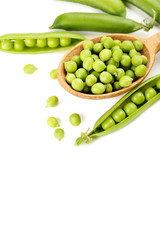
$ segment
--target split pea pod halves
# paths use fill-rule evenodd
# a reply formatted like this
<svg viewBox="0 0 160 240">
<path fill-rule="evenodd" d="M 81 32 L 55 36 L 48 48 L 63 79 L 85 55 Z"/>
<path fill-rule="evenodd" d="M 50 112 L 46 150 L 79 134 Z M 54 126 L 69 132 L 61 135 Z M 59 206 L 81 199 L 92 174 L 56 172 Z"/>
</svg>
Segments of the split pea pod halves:
<svg viewBox="0 0 160 240">
<path fill-rule="evenodd" d="M 79 3 L 91 6 L 92 7 L 100 9 L 103 11 L 113 15 L 124 16 L 126 16 L 126 8 L 124 4 L 121 0 L 113 0 L 115 1 L 111 0 L 60 0 L 63 1 L 67 1 Z"/>
<path fill-rule="evenodd" d="M 139 23 L 133 20 L 123 17 L 110 15 L 97 13 L 85 13 L 75 12 L 71 12 L 69 13 L 65 13 L 60 15 L 55 19 L 53 25 L 49 28 L 52 29 L 62 29 L 69 30 L 88 31 L 92 31 L 110 33 L 129 33 L 137 31 L 141 29 L 143 29 L 147 31 L 151 28 L 153 27 L 155 20 L 155 15 L 152 22 L 148 23 Z"/>
<path fill-rule="evenodd" d="M 112 107 L 99 118 L 95 124 L 91 132 L 82 133 L 80 137 L 76 140 L 75 145 L 79 145 L 85 143 L 90 143 L 94 139 L 101 136 L 106 135 L 120 129 L 124 126 L 128 124 L 137 117 L 148 108 L 155 102 L 160 99 L 160 75 L 157 75 L 145 81 L 132 90 L 124 96 Z"/>
<path fill-rule="evenodd" d="M 47 53 L 64 50 L 68 49 L 72 47 L 81 41 L 85 39 L 85 37 L 80 34 L 62 31 L 57 32 L 37 33 L 36 33 L 8 34 L 1 36 L 0 37 L 0 51 L 2 51 L 10 53 L 30 54 Z"/>
</svg>

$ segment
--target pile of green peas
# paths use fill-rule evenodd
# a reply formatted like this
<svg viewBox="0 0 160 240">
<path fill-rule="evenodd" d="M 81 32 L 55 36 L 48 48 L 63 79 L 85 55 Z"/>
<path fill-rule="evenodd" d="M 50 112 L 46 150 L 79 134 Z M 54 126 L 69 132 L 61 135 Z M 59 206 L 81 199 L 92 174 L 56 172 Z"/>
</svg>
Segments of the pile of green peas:
<svg viewBox="0 0 160 240">
<path fill-rule="evenodd" d="M 80 55 L 76 55 L 72 57 L 70 61 L 64 63 L 64 67 L 66 72 L 66 81 L 74 90 L 85 93 L 92 94 L 99 94 L 108 93 L 119 90 L 123 88 L 128 87 L 132 84 L 132 82 L 145 75 L 147 70 L 146 65 L 148 61 L 147 56 L 140 54 L 143 49 L 143 44 L 140 40 L 131 41 L 127 40 L 123 41 L 113 39 L 104 35 L 99 42 L 94 44 L 92 40 L 86 40 L 83 44 L 83 49 L 80 53 Z"/>
<path fill-rule="evenodd" d="M 156 84 L 155 86 L 146 88 L 144 91 L 137 91 L 130 96 L 130 98 L 127 103 L 125 103 L 123 107 L 120 107 L 116 109 L 113 113 L 102 122 L 101 126 L 103 130 L 106 130 L 112 127 L 126 118 L 126 117 L 131 115 L 147 102 L 149 101 L 159 93 L 160 89 L 160 79 L 159 79 Z"/>
</svg>

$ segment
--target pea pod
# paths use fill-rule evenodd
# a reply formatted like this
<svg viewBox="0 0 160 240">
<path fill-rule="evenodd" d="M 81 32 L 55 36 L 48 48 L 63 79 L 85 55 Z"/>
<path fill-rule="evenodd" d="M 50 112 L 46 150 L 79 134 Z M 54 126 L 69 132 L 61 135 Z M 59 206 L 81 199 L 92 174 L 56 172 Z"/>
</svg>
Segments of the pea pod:
<svg viewBox="0 0 160 240">
<path fill-rule="evenodd" d="M 148 14 L 148 15 L 153 16 L 153 12 L 152 9 L 157 12 L 157 16 L 156 18 L 157 22 L 159 22 L 160 24 L 160 1 L 158 0 L 125 0 L 125 1 L 130 3 L 134 5 L 140 9 Z"/>
<path fill-rule="evenodd" d="M 62 1 L 67 1 L 79 3 L 91 6 L 92 7 L 100 9 L 103 11 L 113 15 L 124 16 L 126 16 L 126 10 L 125 6 L 121 0 L 91 0 L 93 1 L 89 0 L 64 0 Z"/>
<path fill-rule="evenodd" d="M 0 50 L 5 52 L 12 53 L 29 54 L 48 53 L 65 50 L 70 48 L 86 38 L 83 35 L 75 33 L 59 31 L 57 32 L 37 33 L 32 33 L 12 34 L 8 34 L 1 36 L 0 37 Z"/>
<path fill-rule="evenodd" d="M 120 129 L 131 122 L 133 120 L 137 117 L 154 103 L 158 100 L 160 99 L 160 75 L 157 75 L 145 81 L 132 90 L 124 96 L 113 106 L 98 119 L 95 124 L 91 132 L 82 133 L 80 137 L 76 140 L 75 145 L 79 145 L 85 143 L 90 143 L 94 139 L 101 136 L 106 135 Z M 106 120 L 108 125 L 105 131 L 102 127 Z M 130 105 L 130 108 L 127 107 Z M 143 95 L 144 99 L 142 97 Z"/>
<path fill-rule="evenodd" d="M 75 12 L 71 12 L 69 13 L 65 13 L 60 15 L 55 19 L 53 25 L 49 28 L 52 29 L 63 29 L 68 30 L 89 31 L 103 32 L 112 33 L 129 33 L 137 31 L 141 29 L 148 31 L 154 26 L 155 19 L 156 15 L 156 13 L 154 13 L 154 17 L 152 22 L 148 23 L 147 22 L 143 23 L 140 23 L 130 19 L 123 17 L 104 14 L 98 13 L 85 13 Z"/>
</svg>

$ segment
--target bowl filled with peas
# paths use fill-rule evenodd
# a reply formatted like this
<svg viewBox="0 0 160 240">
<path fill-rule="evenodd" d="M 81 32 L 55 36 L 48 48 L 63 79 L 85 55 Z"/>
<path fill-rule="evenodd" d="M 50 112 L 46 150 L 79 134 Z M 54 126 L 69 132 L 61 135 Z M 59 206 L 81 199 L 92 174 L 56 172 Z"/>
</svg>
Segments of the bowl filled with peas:
<svg viewBox="0 0 160 240">
<path fill-rule="evenodd" d="M 151 67 L 149 64 L 150 54 L 146 45 L 138 38 L 130 35 L 120 34 L 112 34 L 108 35 L 103 35 L 86 40 L 78 44 L 69 51 L 62 59 L 58 68 L 57 76 L 62 87 L 70 93 L 78 97 L 89 99 L 102 99 L 117 96 L 129 91 L 143 81 L 149 72 Z"/>
</svg>

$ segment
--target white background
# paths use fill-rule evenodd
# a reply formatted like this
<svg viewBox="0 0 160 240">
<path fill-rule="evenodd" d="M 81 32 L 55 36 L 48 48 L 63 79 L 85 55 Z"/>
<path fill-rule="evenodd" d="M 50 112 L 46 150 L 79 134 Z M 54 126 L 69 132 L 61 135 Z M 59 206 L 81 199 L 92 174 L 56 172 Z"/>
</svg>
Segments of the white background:
<svg viewBox="0 0 160 240">
<path fill-rule="evenodd" d="M 80 134 L 93 126 L 96 120 L 116 102 L 122 97 L 95 101 L 80 99 L 71 95 L 60 86 L 57 80 L 52 80 L 49 76 L 50 71 L 57 67 L 62 57 L 67 52 L 61 52 L 39 55 L 15 55 L 0 52 L 0 153 L 0 240 L 7 240 L 107 240 L 160 240 L 160 234 L 160 159 L 159 155 L 160 151 L 159 141 L 160 129 L 160 102 L 156 103 L 137 119 L 121 130 L 98 139 L 91 144 L 76 147 L 72 144 Z M 19 0 L 5 0 L 0 3 L 0 35 L 7 33 L 47 32 L 55 17 L 64 12 L 74 11 L 93 12 L 102 12 L 93 8 L 78 4 L 49 0 L 29 0 L 25 1 Z M 54 130 L 49 127 L 46 122 L 49 116 L 54 116 L 59 119 L 61 126 L 65 132 L 65 137 L 60 143 L 53 137 Z M 126 12 L 128 17 L 141 22 L 148 15 L 130 5 Z M 68 118 L 74 111 L 82 115 L 82 124 L 76 128 L 70 125 Z M 59 105 L 54 108 L 45 108 L 47 98 L 53 95 L 59 96 Z M 160 30 L 158 23 L 150 32 L 139 31 L 132 34 L 142 37 L 149 37 Z M 160 73 L 160 54 L 157 54 L 155 63 L 148 78 Z M 22 68 L 29 63 L 33 64 L 39 69 L 32 75 L 25 75 Z M 81 32 L 87 37 L 97 36 L 102 33 Z"/>
</svg>

